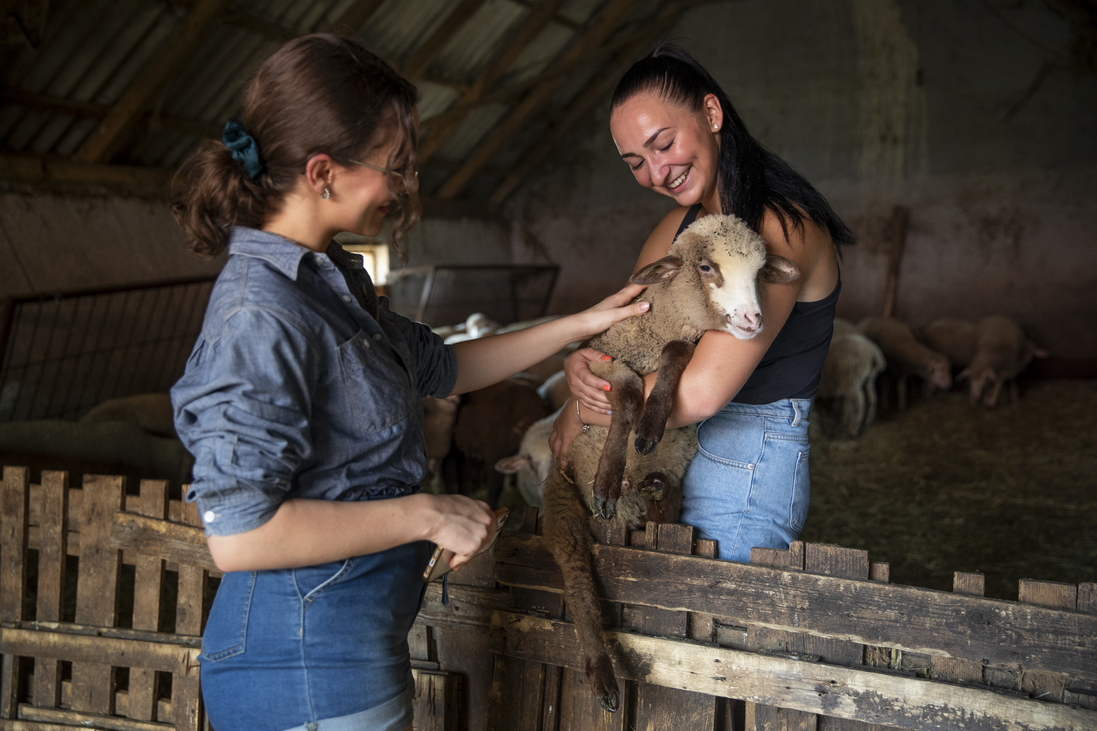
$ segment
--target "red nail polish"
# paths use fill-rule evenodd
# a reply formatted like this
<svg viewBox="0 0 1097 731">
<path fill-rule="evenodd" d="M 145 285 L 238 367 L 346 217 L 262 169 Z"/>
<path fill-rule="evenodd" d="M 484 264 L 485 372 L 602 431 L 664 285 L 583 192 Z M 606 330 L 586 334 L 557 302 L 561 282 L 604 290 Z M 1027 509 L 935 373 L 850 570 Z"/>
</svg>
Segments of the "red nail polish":
<svg viewBox="0 0 1097 731">
<path fill-rule="evenodd" d="M 612 357 L 608 355 L 603 355 L 601 359 L 604 361 L 611 360 L 612 360 Z"/>
<path fill-rule="evenodd" d="M 607 392 L 611 390 L 611 386 L 607 384 L 607 385 L 602 386 L 603 390 L 607 391 Z"/>
</svg>

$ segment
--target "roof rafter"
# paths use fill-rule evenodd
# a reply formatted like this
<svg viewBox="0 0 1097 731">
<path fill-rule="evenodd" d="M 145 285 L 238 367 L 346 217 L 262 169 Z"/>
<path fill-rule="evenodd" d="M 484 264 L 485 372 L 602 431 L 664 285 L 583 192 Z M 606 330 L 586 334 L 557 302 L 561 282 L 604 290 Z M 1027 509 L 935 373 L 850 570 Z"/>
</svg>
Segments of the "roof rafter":
<svg viewBox="0 0 1097 731">
<path fill-rule="evenodd" d="M 645 22 L 631 34 L 622 49 L 607 65 L 595 75 L 584 89 L 572 102 L 550 129 L 524 157 L 521 163 L 513 169 L 491 195 L 490 206 L 497 207 L 524 181 L 550 152 L 563 134 L 582 118 L 590 107 L 605 96 L 609 89 L 636 59 L 636 55 L 662 32 L 673 26 L 682 11 L 681 6 L 671 3 L 658 10 L 653 18 Z"/>
<path fill-rule="evenodd" d="M 426 70 L 452 39 L 467 23 L 486 0 L 461 0 L 446 17 L 435 32 L 401 65 L 401 72 L 410 81 L 414 83 Z"/>
<path fill-rule="evenodd" d="M 422 163 L 428 160 L 452 134 L 467 116 L 486 89 L 506 71 L 552 19 L 567 0 L 549 0 L 539 10 L 531 14 L 512 38 L 510 43 L 495 56 L 474 83 L 456 103 L 452 108 L 460 110 L 430 127 L 430 132 L 420 144 L 416 155 Z"/>
<path fill-rule="evenodd" d="M 532 90 L 487 137 L 472 153 L 461 167 L 438 191 L 438 198 L 456 198 L 472 178 L 490 159 L 496 152 L 520 130 L 528 118 L 548 103 L 554 93 L 565 83 L 566 76 L 545 80 Z M 564 55 L 562 62 L 566 62 L 599 45 L 621 24 L 622 20 L 634 4 L 636 0 L 611 0 L 590 28 Z"/>
<path fill-rule="evenodd" d="M 146 68 L 130 85 L 103 120 L 96 127 L 77 151 L 76 160 L 87 163 L 101 162 L 107 159 L 118 141 L 138 116 L 146 109 L 153 98 L 179 69 L 220 18 L 228 4 L 228 0 L 201 0 L 193 9 L 172 41 Z"/>
</svg>

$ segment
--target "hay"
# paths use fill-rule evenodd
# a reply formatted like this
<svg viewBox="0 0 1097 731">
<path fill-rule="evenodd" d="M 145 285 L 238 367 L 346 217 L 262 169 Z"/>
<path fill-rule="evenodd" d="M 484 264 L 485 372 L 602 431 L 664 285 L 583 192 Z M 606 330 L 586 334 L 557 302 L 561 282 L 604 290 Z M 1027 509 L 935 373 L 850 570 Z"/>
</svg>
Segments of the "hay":
<svg viewBox="0 0 1097 731">
<path fill-rule="evenodd" d="M 1074 583 L 1097 580 L 1097 381 L 1046 381 L 1032 384 L 1017 403 L 990 409 L 970 406 L 965 393 L 952 392 L 916 402 L 904 413 L 886 414 L 858 440 L 825 437 L 835 426 L 827 413 L 813 412 L 811 464 L 812 500 L 802 540 L 867 549 L 871 560 L 889 562 L 891 582 L 951 591 L 953 571 L 983 572 L 988 597 L 1017 599 L 1019 578 L 1027 578 Z"/>
</svg>

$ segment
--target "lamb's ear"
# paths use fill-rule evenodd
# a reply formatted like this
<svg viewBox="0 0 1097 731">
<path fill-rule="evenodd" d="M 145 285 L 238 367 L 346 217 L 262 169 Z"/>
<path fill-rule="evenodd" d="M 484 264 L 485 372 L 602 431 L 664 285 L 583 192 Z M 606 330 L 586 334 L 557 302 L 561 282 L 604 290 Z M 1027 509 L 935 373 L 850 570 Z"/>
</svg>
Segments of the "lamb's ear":
<svg viewBox="0 0 1097 731">
<path fill-rule="evenodd" d="M 767 261 L 760 273 L 761 280 L 767 283 L 778 284 L 784 284 L 792 282 L 796 280 L 800 277 L 800 272 L 796 264 L 786 258 L 772 254 L 767 256 Z"/>
<path fill-rule="evenodd" d="M 495 466 L 496 471 L 505 474 L 516 474 L 521 468 L 530 464 L 529 456 L 518 454 L 498 460 Z"/>
<path fill-rule="evenodd" d="M 671 255 L 650 264 L 634 274 L 629 280 L 634 284 L 649 285 L 664 281 L 669 281 L 676 277 L 681 270 L 683 263 L 682 258 Z"/>
</svg>

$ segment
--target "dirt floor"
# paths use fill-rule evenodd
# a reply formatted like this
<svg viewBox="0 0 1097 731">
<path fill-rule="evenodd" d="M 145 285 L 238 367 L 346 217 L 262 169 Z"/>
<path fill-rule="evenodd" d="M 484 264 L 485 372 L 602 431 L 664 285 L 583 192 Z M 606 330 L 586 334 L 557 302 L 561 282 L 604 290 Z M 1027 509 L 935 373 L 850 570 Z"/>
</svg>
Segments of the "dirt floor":
<svg viewBox="0 0 1097 731">
<path fill-rule="evenodd" d="M 950 392 L 914 402 L 905 413 L 886 413 L 858 439 L 825 437 L 835 425 L 826 412 L 814 415 L 811 463 L 812 494 L 810 513 L 801 538 L 805 541 L 868 549 L 870 560 L 889 562 L 891 582 L 951 591 L 953 571 L 983 572 L 988 597 L 1017 600 L 1019 578 L 1077 583 L 1097 581 L 1097 381 L 1066 380 L 1023 383 L 1019 402 L 990 409 L 972 406 L 963 392 Z"/>
</svg>

